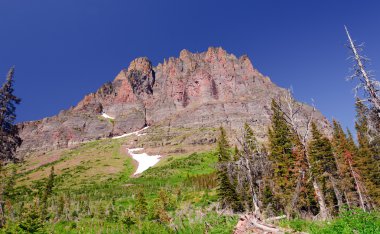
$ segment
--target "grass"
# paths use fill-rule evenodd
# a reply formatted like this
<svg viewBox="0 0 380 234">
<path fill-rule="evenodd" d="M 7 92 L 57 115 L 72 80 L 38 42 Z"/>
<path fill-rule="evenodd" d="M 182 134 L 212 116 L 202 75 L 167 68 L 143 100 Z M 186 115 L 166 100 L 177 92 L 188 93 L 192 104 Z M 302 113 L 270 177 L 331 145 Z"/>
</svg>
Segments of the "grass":
<svg viewBox="0 0 380 234">
<path fill-rule="evenodd" d="M 281 226 L 289 228 L 296 231 L 300 231 L 307 232 L 313 234 L 354 234 L 358 233 L 363 234 L 369 234 L 380 233 L 380 215 L 377 211 L 371 212 L 365 212 L 359 209 L 354 210 L 350 210 L 342 212 L 339 216 L 332 220 L 324 222 L 310 221 L 299 219 L 290 220 L 281 222 Z"/>
<path fill-rule="evenodd" d="M 217 200 L 215 167 L 217 160 L 216 152 L 212 151 L 172 155 L 163 158 L 156 166 L 149 169 L 138 177 L 130 177 L 134 170 L 131 158 L 121 151 L 122 146 L 129 138 L 114 140 L 102 140 L 86 143 L 74 149 L 52 152 L 43 155 L 44 161 L 39 157 L 33 157 L 27 162 L 18 168 L 17 182 L 12 203 L 12 211 L 9 216 L 7 229 L 0 230 L 0 233 L 22 233 L 19 227 L 19 223 L 25 213 L 32 207 L 40 201 L 51 166 L 55 166 L 56 174 L 54 192 L 49 201 L 49 218 L 40 232 L 55 233 L 231 233 L 239 218 L 235 215 L 219 214 L 216 205 Z M 379 212 L 367 213 L 360 210 L 345 211 L 338 217 L 328 222 L 320 222 L 295 219 L 280 222 L 281 226 L 295 231 L 319 234 L 324 233 L 380 233 L 380 223 Z M 137 204 L 136 197 L 140 191 L 145 195 L 147 213 L 144 217 L 137 214 L 135 209 Z M 167 205 L 162 211 L 168 216 L 166 220 L 156 216 L 157 206 L 162 198 L 162 194 L 167 200 Z"/>
<path fill-rule="evenodd" d="M 119 150 L 127 139 L 122 140 L 100 140 L 84 144 L 74 149 L 63 151 L 55 161 L 36 167 L 36 161 L 21 166 L 17 180 L 16 193 L 12 208 L 13 218 L 9 219 L 7 231 L 11 233 L 21 233 L 18 224 L 26 208 L 37 203 L 43 192 L 51 166 L 55 167 L 57 173 L 55 181 L 54 193 L 49 202 L 49 221 L 45 223 L 43 231 L 50 233 L 193 233 L 231 233 L 237 221 L 237 216 L 220 215 L 215 206 L 217 200 L 216 191 L 215 173 L 216 153 L 212 151 L 166 157 L 156 166 L 147 170 L 140 177 L 130 177 L 133 172 L 132 160 Z M 139 191 L 144 193 L 147 204 L 147 216 L 142 218 L 136 214 L 136 195 Z M 161 194 L 167 197 L 169 205 L 162 210 L 168 217 L 167 221 L 162 221 L 155 214 Z M 127 226 L 125 220 L 128 212 L 133 214 L 133 225 Z M 112 167 L 116 171 L 109 171 Z"/>
<path fill-rule="evenodd" d="M 28 186 L 39 181 L 47 177 L 50 171 L 50 167 L 54 166 L 57 176 L 59 182 L 64 182 L 59 185 L 61 190 L 64 187 L 79 187 L 85 184 L 102 181 L 111 178 L 116 178 L 120 172 L 125 171 L 127 166 L 129 171 L 133 170 L 130 158 L 120 152 L 121 145 L 121 141 L 104 140 L 100 140 L 87 143 L 77 147 L 77 148 L 56 153 L 56 160 L 45 164 L 40 162 L 34 162 L 40 159 L 36 156 L 26 163 L 20 166 L 18 176 L 18 186 Z M 64 178 L 62 181 L 58 178 Z M 41 165 L 36 167 L 38 163 Z"/>
</svg>

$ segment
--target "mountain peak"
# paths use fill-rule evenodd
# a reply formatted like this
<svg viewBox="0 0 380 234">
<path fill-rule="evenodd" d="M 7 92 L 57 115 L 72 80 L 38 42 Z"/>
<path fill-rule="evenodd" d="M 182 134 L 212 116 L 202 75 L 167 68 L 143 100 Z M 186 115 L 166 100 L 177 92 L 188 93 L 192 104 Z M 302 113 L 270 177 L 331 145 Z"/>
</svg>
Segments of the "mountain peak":
<svg viewBox="0 0 380 234">
<path fill-rule="evenodd" d="M 131 61 L 131 62 L 127 70 L 128 71 L 132 71 L 132 70 L 136 71 L 140 71 L 145 74 L 145 73 L 149 73 L 152 69 L 152 64 L 150 60 L 146 57 L 140 57 Z"/>
<path fill-rule="evenodd" d="M 244 55 L 238 58 L 220 47 L 209 47 L 207 51 L 199 53 L 193 53 L 185 49 L 179 53 L 179 58 L 172 57 L 155 67 L 147 57 L 142 57 L 132 60 L 128 68 L 121 71 L 112 82 L 106 83 L 95 92 L 86 96 L 74 109 L 66 111 L 59 115 L 49 118 L 45 121 L 30 122 L 21 124 L 21 135 L 24 140 L 21 150 L 27 151 L 43 148 L 59 148 L 71 146 L 87 140 L 95 139 L 132 132 L 147 126 L 160 126 L 198 128 L 215 128 L 222 125 L 233 131 L 237 131 L 246 123 L 251 124 L 259 138 L 265 138 L 270 121 L 271 110 L 270 105 L 272 98 L 278 98 L 284 95 L 287 91 L 275 85 L 266 77 L 254 69 L 248 56 Z M 319 112 L 315 118 L 323 127 L 329 124 Z M 112 122 L 102 120 L 102 112 L 114 118 Z M 305 106 L 304 111 L 308 112 L 312 109 Z"/>
</svg>

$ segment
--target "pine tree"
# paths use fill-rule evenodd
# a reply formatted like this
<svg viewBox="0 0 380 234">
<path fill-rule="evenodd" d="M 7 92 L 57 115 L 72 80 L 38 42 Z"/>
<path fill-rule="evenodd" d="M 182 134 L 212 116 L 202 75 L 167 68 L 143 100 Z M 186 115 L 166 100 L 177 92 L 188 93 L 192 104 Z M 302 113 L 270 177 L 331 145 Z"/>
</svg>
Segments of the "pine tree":
<svg viewBox="0 0 380 234">
<path fill-rule="evenodd" d="M 24 210 L 20 221 L 18 224 L 18 228 L 20 229 L 21 233 L 44 233 L 45 224 L 39 208 L 31 206 Z"/>
<path fill-rule="evenodd" d="M 299 215 L 299 214 L 307 212 L 310 214 L 315 214 L 315 203 L 313 187 L 310 179 L 309 166 L 306 153 L 306 148 L 302 143 L 300 139 L 298 134 L 293 134 L 293 148 L 292 152 L 295 158 L 294 178 L 296 178 L 295 186 L 296 186 L 292 195 L 290 206 L 287 208 L 290 210 Z"/>
<path fill-rule="evenodd" d="M 372 202 L 368 193 L 368 191 L 359 170 L 354 166 L 355 164 L 354 158 L 358 153 L 358 149 L 355 143 L 352 135 L 348 128 L 347 130 L 347 140 L 348 148 L 347 146 L 348 151 L 346 151 L 345 158 L 346 162 L 349 166 L 350 171 L 354 184 L 357 196 L 356 195 L 357 200 L 355 205 L 360 206 L 364 211 L 372 209 Z M 348 196 L 347 203 L 350 209 L 351 204 L 348 203 L 350 202 L 349 198 Z"/>
<path fill-rule="evenodd" d="M 289 210 L 285 211 L 285 208 L 288 207 L 291 202 L 292 194 L 296 186 L 296 180 L 295 171 L 296 159 L 293 150 L 292 133 L 287 124 L 283 113 L 276 102 L 273 99 L 271 108 L 273 113 L 271 120 L 272 124 L 269 130 L 269 149 L 270 153 L 269 158 L 272 163 L 274 191 L 274 197 L 278 204 L 279 205 L 276 210 L 280 209 L 288 213 Z"/>
<path fill-rule="evenodd" d="M 139 191 L 136 198 L 136 203 L 135 210 L 138 215 L 139 213 L 140 218 L 144 218 L 147 213 L 147 204 L 145 196 L 143 192 L 141 191 Z"/>
<path fill-rule="evenodd" d="M 368 122 L 368 114 L 369 110 L 362 102 L 358 101 L 356 103 L 356 109 L 357 113 L 355 126 L 357 133 L 357 138 L 359 146 L 357 153 L 354 157 L 354 166 L 358 169 L 370 196 L 374 202 L 378 205 L 380 205 L 380 172 L 379 161 L 375 159 L 375 156 L 373 148 L 371 148 L 369 131 Z"/>
<path fill-rule="evenodd" d="M 346 135 L 338 121 L 333 120 L 333 134 L 332 143 L 338 172 L 339 180 L 339 189 L 342 190 L 345 201 L 348 206 L 352 204 L 358 204 L 358 200 L 356 196 L 356 192 L 354 179 L 352 176 L 350 165 L 350 155 L 354 154 L 352 147 L 350 144 Z"/>
<path fill-rule="evenodd" d="M 235 145 L 233 152 L 233 160 L 235 161 L 239 160 L 240 156 L 240 153 L 238 147 Z"/>
<path fill-rule="evenodd" d="M 17 172 L 16 167 L 15 165 L 12 165 L 10 175 L 6 175 L 5 178 L 4 190 L 3 194 L 4 200 L 14 200 L 15 190 L 14 186 L 15 186 Z"/>
<path fill-rule="evenodd" d="M 54 166 L 52 166 L 51 169 L 47 182 L 45 188 L 42 198 L 42 212 L 41 212 L 43 217 L 46 217 L 47 214 L 48 200 L 51 195 L 53 191 L 54 185 L 54 181 L 55 175 L 54 170 Z"/>
<path fill-rule="evenodd" d="M 15 153 L 17 148 L 21 143 L 21 139 L 18 135 L 18 129 L 14 122 L 16 118 L 16 105 L 19 104 L 21 100 L 13 94 L 14 90 L 13 86 L 14 80 L 14 68 L 11 68 L 8 74 L 5 82 L 0 89 L 0 163 L 5 163 L 9 161 L 16 161 Z"/>
<path fill-rule="evenodd" d="M 325 198 L 327 203 L 330 207 L 330 210 L 333 210 L 336 205 L 342 206 L 341 196 L 341 192 L 337 184 L 338 178 L 337 172 L 337 168 L 332 147 L 329 139 L 322 135 L 318 129 L 315 123 L 312 123 L 312 138 L 309 144 L 309 155 L 311 167 L 312 172 L 318 183 L 322 189 Z M 339 204 L 335 204 L 337 200 Z"/>
<path fill-rule="evenodd" d="M 242 148 L 239 159 L 236 163 L 237 165 L 236 172 L 238 179 L 240 197 L 241 197 L 245 204 L 248 204 L 247 209 L 253 209 L 257 216 L 261 213 L 260 209 L 273 205 L 270 202 L 271 195 L 270 191 L 264 189 L 268 187 L 270 174 L 269 172 L 271 168 L 269 162 L 265 148 L 259 145 L 253 131 L 249 125 L 245 122 L 242 144 Z"/>
<path fill-rule="evenodd" d="M 222 208 L 230 207 L 233 211 L 238 212 L 243 211 L 243 207 L 234 186 L 231 174 L 229 168 L 232 158 L 229 144 L 227 138 L 225 130 L 221 126 L 220 131 L 220 136 L 218 140 L 217 152 L 218 154 L 218 168 L 217 172 L 219 185 L 218 191 L 218 195 Z"/>
<path fill-rule="evenodd" d="M 11 68 L 8 73 L 5 83 L 0 87 L 0 173 L 1 177 L 4 177 L 3 165 L 11 161 L 17 162 L 15 155 L 17 147 L 21 145 L 21 139 L 18 135 L 18 129 L 14 122 L 16 118 L 15 109 L 16 111 L 16 105 L 20 103 L 20 99 L 16 97 L 13 93 L 14 91 L 13 86 L 14 68 Z M 5 180 L 3 178 L 0 183 L 0 228 L 5 224 L 4 203 L 4 193 L 8 193 L 5 190 L 6 185 L 4 184 Z"/>
</svg>

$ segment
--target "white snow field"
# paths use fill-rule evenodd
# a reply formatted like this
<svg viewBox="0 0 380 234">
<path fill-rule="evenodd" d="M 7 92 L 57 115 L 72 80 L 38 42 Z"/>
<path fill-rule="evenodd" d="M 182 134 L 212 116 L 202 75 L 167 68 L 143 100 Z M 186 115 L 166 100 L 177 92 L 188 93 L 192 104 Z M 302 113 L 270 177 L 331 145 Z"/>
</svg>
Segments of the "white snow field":
<svg viewBox="0 0 380 234">
<path fill-rule="evenodd" d="M 103 112 L 102 115 L 102 117 L 109 119 L 115 119 L 115 118 L 110 116 L 107 114 Z"/>
<path fill-rule="evenodd" d="M 128 133 L 118 136 L 113 137 L 112 139 L 117 139 L 125 137 L 132 135 L 141 136 L 146 135 L 146 133 L 140 133 L 143 131 L 149 128 L 149 126 L 145 127 L 139 130 L 134 132 Z"/>
<path fill-rule="evenodd" d="M 140 151 L 144 149 L 142 148 L 135 148 L 131 149 L 127 149 L 128 153 L 132 156 L 132 158 L 138 162 L 138 166 L 137 169 L 133 175 L 135 175 L 139 174 L 143 172 L 149 168 L 153 166 L 159 162 L 161 157 L 160 155 L 149 155 L 146 153 L 136 153 L 136 151 Z"/>
</svg>

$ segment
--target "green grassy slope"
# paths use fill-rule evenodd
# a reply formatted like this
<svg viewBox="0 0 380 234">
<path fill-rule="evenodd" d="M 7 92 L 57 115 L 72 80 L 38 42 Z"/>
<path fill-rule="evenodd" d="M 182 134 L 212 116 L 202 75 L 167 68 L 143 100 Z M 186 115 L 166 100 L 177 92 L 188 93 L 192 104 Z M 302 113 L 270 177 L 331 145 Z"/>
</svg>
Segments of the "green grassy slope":
<svg viewBox="0 0 380 234">
<path fill-rule="evenodd" d="M 55 167 L 56 174 L 54 192 L 49 201 L 49 220 L 41 230 L 57 233 L 201 233 L 208 231 L 212 233 L 230 233 L 237 222 L 237 217 L 218 213 L 215 206 L 216 196 L 216 186 L 215 165 L 217 158 L 215 152 L 207 152 L 165 157 L 158 165 L 147 170 L 140 177 L 130 177 L 134 170 L 132 159 L 121 150 L 124 140 L 101 140 L 84 144 L 76 149 L 68 150 L 54 154 L 47 154 L 46 158 L 55 156 L 55 161 L 43 164 L 32 158 L 20 167 L 18 171 L 15 201 L 13 206 L 14 218 L 39 205 L 51 166 Z M 136 197 L 139 192 L 144 193 L 147 203 L 145 215 L 140 215 L 136 209 Z M 15 232 L 21 232 L 17 217 L 8 223 L 8 231 Z M 156 204 L 166 204 L 162 208 Z"/>
</svg>

